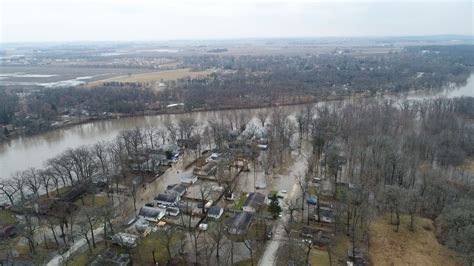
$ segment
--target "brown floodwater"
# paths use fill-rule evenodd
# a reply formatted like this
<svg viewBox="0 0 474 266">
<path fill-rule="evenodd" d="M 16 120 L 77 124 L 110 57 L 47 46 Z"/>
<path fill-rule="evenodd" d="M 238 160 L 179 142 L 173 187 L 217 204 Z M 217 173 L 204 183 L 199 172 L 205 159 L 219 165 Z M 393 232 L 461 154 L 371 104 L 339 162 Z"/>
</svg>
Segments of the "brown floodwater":
<svg viewBox="0 0 474 266">
<path fill-rule="evenodd" d="M 210 119 L 219 119 L 227 113 L 236 111 L 228 111 L 214 111 L 198 112 L 183 114 L 131 117 L 93 122 L 56 130 L 32 136 L 24 137 L 20 137 L 4 143 L 0 144 L 0 179 L 8 178 L 17 172 L 24 170 L 30 167 L 43 167 L 46 160 L 53 157 L 69 148 L 75 148 L 82 145 L 90 145 L 102 140 L 107 141 L 112 140 L 117 136 L 120 131 L 137 127 L 153 126 L 157 127 L 161 127 L 166 119 L 176 122 L 181 118 L 187 116 L 194 117 L 198 124 L 203 125 Z M 472 75 L 465 86 L 448 91 L 443 91 L 438 94 L 446 97 L 463 96 L 474 96 L 474 75 Z M 305 105 L 279 107 L 284 109 L 289 113 L 294 113 Z M 261 109 L 246 110 L 253 115 Z M 429 98 L 434 95 L 428 95 L 424 97 L 415 96 L 419 98 Z"/>
</svg>

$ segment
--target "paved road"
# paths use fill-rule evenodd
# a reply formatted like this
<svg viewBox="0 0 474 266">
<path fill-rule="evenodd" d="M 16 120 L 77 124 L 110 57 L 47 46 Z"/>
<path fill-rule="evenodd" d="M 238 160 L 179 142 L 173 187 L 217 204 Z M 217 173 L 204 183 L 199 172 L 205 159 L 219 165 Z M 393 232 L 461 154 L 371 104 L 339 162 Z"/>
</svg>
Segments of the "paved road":
<svg viewBox="0 0 474 266">
<path fill-rule="evenodd" d="M 64 265 L 64 263 L 62 263 L 63 258 L 66 259 L 70 257 L 75 252 L 80 249 L 87 244 L 85 238 L 82 238 L 76 241 L 75 241 L 73 245 L 63 254 L 59 254 L 52 258 L 47 265 L 48 266 Z M 103 227 L 100 227 L 94 230 L 94 234 L 96 237 L 96 241 L 99 242 L 102 238 L 103 231 Z"/>
<path fill-rule="evenodd" d="M 275 226 L 273 231 L 274 235 L 273 239 L 267 242 L 266 248 L 258 264 L 260 266 L 266 266 L 275 265 L 278 257 L 276 255 L 282 240 L 286 239 L 286 234 L 284 228 L 284 226 L 288 221 L 290 217 L 289 213 L 287 212 L 287 208 L 286 204 L 282 204 L 283 214 L 282 218 L 278 220 L 277 224 Z M 304 153 L 297 158 L 297 162 L 295 162 L 291 168 L 291 177 L 295 179 L 296 175 L 305 173 L 307 168 L 306 157 Z M 291 200 L 295 199 L 299 196 L 300 192 L 297 182 L 295 181 L 292 187 L 287 196 L 287 200 Z"/>
</svg>

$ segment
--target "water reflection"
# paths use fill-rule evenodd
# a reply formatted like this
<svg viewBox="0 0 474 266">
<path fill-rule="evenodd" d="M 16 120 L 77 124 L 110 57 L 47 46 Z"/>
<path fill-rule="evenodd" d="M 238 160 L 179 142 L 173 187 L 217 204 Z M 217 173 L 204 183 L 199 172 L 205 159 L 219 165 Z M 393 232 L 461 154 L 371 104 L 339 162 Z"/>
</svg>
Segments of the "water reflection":
<svg viewBox="0 0 474 266">
<path fill-rule="evenodd" d="M 53 157 L 69 148 L 73 148 L 83 145 L 90 145 L 102 140 L 106 141 L 111 140 L 117 136 L 120 131 L 136 127 L 153 126 L 158 127 L 163 126 L 165 119 L 169 119 L 175 122 L 184 116 L 190 116 L 195 118 L 198 123 L 204 124 L 210 119 L 222 119 L 227 114 L 236 111 L 208 111 L 206 112 L 197 112 L 189 114 L 166 115 L 139 117 L 131 117 L 105 121 L 99 121 L 87 124 L 79 125 L 64 129 L 61 129 L 30 137 L 21 137 L 0 145 L 0 178 L 6 178 L 18 171 L 24 170 L 30 167 L 43 167 L 43 163 L 48 159 Z M 446 89 L 433 95 L 425 94 L 421 95 L 409 94 L 400 97 L 403 99 L 423 99 L 442 96 L 450 97 L 465 96 L 474 96 L 474 75 L 471 75 L 465 86 L 455 89 Z M 294 113 L 305 105 L 298 106 L 288 106 L 282 107 L 289 113 Z M 258 110 L 256 109 L 246 110 L 254 116 Z"/>
</svg>

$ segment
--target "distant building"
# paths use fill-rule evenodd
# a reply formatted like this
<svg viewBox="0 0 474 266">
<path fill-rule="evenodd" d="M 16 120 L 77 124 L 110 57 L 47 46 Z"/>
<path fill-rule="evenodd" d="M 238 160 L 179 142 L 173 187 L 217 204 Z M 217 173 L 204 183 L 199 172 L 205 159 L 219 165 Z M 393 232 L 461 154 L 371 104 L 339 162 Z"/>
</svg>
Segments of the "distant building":
<svg viewBox="0 0 474 266">
<path fill-rule="evenodd" d="M 183 107 L 184 105 L 184 103 L 172 103 L 174 104 L 170 104 L 165 107 L 169 108 L 176 108 Z"/>
<path fill-rule="evenodd" d="M 256 212 L 263 204 L 264 206 L 265 199 L 265 195 L 264 195 L 261 193 L 256 192 L 254 193 L 250 193 L 247 198 L 242 208 L 245 212 Z"/>
<path fill-rule="evenodd" d="M 227 229 L 229 233 L 229 234 L 236 235 L 242 235 L 247 233 L 252 221 L 253 215 L 247 212 L 237 212 L 230 218 L 227 224 Z"/>
</svg>

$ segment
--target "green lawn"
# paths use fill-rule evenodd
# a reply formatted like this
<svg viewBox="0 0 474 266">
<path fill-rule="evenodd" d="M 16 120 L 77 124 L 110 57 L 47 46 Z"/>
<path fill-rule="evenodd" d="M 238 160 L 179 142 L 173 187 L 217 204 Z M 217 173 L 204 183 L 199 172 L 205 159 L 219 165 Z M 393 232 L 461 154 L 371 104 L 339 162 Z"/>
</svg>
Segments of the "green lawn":
<svg viewBox="0 0 474 266">
<path fill-rule="evenodd" d="M 54 186 L 49 188 L 49 198 L 54 198 L 58 197 L 57 194 L 57 192 Z M 58 189 L 58 190 L 60 197 L 62 196 L 70 190 L 71 190 L 71 187 L 69 186 L 65 187 L 62 187 Z M 43 194 L 39 196 L 39 201 L 48 199 L 47 195 L 45 194 Z"/>
<path fill-rule="evenodd" d="M 166 240 L 165 234 L 159 231 L 151 234 L 145 238 L 141 238 L 139 244 L 137 248 L 133 249 L 132 253 L 133 253 L 132 257 L 135 265 L 153 265 L 153 250 L 155 250 L 155 260 L 161 264 L 168 262 L 168 256 L 166 246 Z M 175 231 L 173 236 L 171 238 L 171 245 L 175 246 L 181 243 L 183 235 L 182 231 Z"/>
<path fill-rule="evenodd" d="M 324 250 L 312 249 L 310 255 L 310 261 L 311 265 L 326 266 L 330 265 L 329 256 L 327 252 L 327 251 Z"/>
<path fill-rule="evenodd" d="M 333 241 L 332 240 L 331 247 L 332 251 L 331 252 L 333 260 L 340 259 L 346 259 L 347 255 L 347 251 L 349 247 L 350 243 L 350 240 L 348 236 L 342 233 L 338 234 L 337 234 Z"/>
<path fill-rule="evenodd" d="M 235 235 L 228 235 L 227 237 L 232 240 L 237 242 L 241 242 L 244 240 L 254 240 L 258 239 L 260 240 L 264 240 L 266 235 L 266 231 L 270 231 L 272 227 L 268 223 L 266 227 L 262 224 L 257 225 L 256 223 L 253 223 L 250 227 L 246 235 L 239 236 Z"/>
<path fill-rule="evenodd" d="M 242 207 L 246 200 L 248 196 L 249 195 L 245 193 L 240 196 L 239 200 L 235 205 L 234 203 L 233 209 L 237 210 L 241 210 Z"/>
<path fill-rule="evenodd" d="M 253 263 L 252 265 L 252 260 L 250 259 L 240 261 L 236 263 L 234 263 L 234 265 L 239 266 L 244 266 L 257 265 L 258 261 L 258 259 L 254 258 L 253 259 Z"/>
<path fill-rule="evenodd" d="M 110 198 L 106 196 L 88 195 L 87 195 L 83 197 L 84 205 L 85 206 L 103 206 L 107 204 L 109 202 Z M 78 206 L 83 206 L 82 204 L 82 200 L 80 199 L 79 199 L 74 203 Z"/>
<path fill-rule="evenodd" d="M 336 198 L 340 200 L 344 200 L 347 195 L 347 186 L 343 184 L 337 184 L 336 189 Z"/>
<path fill-rule="evenodd" d="M 1 226 L 9 224 L 15 224 L 16 222 L 16 220 L 13 213 L 11 211 L 7 210 L 0 210 L 0 226 Z"/>
<path fill-rule="evenodd" d="M 100 242 L 96 243 L 96 248 L 92 248 L 92 255 L 91 252 L 90 254 L 88 249 L 82 253 L 72 257 L 69 261 L 67 265 L 74 266 L 80 266 L 87 265 L 87 262 L 100 253 L 106 249 L 106 244 L 105 240 Z"/>
</svg>

